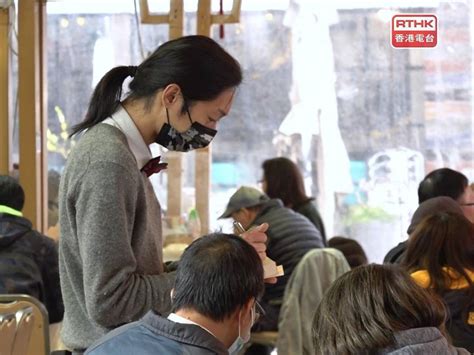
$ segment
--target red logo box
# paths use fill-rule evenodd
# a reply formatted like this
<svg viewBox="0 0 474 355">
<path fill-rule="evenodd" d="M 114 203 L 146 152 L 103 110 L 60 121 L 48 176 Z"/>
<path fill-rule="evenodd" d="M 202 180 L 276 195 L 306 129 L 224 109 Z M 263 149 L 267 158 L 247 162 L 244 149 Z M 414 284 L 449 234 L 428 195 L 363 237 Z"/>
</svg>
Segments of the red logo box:
<svg viewBox="0 0 474 355">
<path fill-rule="evenodd" d="M 438 24 L 436 15 L 430 14 L 403 14 L 401 15 L 395 15 L 392 17 L 391 28 L 391 43 L 394 48 L 429 48 L 436 47 L 437 43 Z"/>
</svg>

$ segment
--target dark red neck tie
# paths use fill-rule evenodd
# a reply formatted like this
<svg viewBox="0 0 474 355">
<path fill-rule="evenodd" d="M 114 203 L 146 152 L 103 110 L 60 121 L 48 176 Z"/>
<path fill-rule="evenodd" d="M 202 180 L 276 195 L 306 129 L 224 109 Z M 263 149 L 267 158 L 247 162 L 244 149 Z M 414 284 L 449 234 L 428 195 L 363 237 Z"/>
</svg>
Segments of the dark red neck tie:
<svg viewBox="0 0 474 355">
<path fill-rule="evenodd" d="M 161 170 L 166 169 L 168 164 L 166 163 L 162 163 L 160 162 L 161 156 L 156 157 L 150 160 L 142 167 L 141 171 L 145 173 L 148 177 L 155 173 L 159 173 Z"/>
</svg>

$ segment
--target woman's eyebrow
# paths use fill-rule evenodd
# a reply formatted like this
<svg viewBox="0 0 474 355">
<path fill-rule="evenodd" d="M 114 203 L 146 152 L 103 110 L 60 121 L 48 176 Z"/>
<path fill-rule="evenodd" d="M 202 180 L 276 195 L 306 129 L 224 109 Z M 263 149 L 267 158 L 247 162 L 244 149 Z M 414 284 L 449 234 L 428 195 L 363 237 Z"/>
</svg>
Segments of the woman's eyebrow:
<svg viewBox="0 0 474 355">
<path fill-rule="evenodd" d="M 225 110 L 219 108 L 218 110 L 219 114 L 219 118 L 221 118 L 227 115 L 228 113 L 224 111 Z"/>
</svg>

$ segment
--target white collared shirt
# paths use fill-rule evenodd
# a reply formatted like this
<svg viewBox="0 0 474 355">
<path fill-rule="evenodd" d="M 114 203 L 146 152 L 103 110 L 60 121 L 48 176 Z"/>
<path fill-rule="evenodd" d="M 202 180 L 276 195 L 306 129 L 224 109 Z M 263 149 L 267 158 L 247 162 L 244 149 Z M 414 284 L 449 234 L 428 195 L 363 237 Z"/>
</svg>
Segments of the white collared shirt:
<svg viewBox="0 0 474 355">
<path fill-rule="evenodd" d="M 124 135 L 126 136 L 128 144 L 135 158 L 137 163 L 138 169 L 141 169 L 152 157 L 150 149 L 144 140 L 134 122 L 126 110 L 125 110 L 121 104 L 118 111 L 111 116 L 103 121 L 103 123 L 108 124 L 117 128 L 121 130 Z"/>
<path fill-rule="evenodd" d="M 180 316 L 174 313 L 171 313 L 167 318 L 167 319 L 176 323 L 185 324 L 191 324 L 196 325 L 207 331 L 209 333 L 215 337 L 215 335 L 210 331 L 204 327 L 186 318 Z"/>
</svg>

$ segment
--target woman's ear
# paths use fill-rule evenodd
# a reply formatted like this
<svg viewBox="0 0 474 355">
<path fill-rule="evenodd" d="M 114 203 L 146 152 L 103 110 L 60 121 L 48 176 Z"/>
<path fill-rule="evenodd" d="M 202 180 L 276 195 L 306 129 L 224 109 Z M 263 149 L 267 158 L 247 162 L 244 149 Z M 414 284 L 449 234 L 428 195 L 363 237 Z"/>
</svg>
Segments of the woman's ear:
<svg viewBox="0 0 474 355">
<path fill-rule="evenodd" d="M 170 84 L 165 87 L 161 93 L 162 104 L 167 108 L 174 104 L 179 100 L 181 95 L 181 91 L 180 87 L 176 84 Z"/>
</svg>

